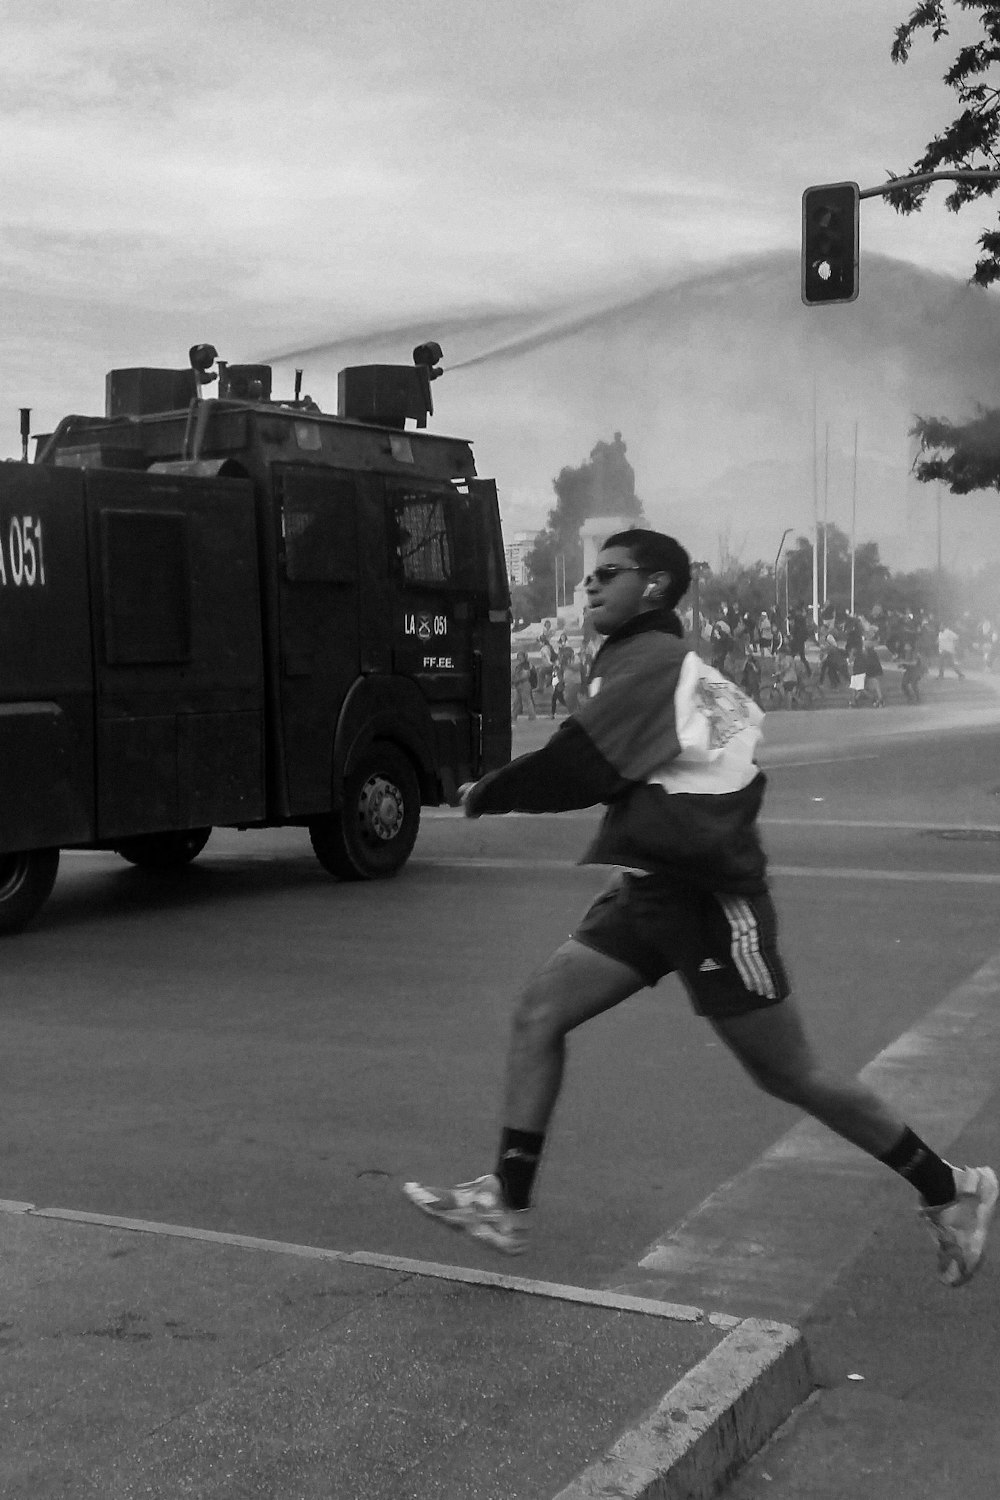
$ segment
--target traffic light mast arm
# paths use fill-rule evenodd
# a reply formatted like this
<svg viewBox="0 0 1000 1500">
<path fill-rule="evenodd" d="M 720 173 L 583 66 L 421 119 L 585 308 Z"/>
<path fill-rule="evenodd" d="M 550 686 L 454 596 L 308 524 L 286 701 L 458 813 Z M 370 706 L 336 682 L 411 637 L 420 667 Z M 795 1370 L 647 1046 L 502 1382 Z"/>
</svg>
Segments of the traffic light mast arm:
<svg viewBox="0 0 1000 1500">
<path fill-rule="evenodd" d="M 876 187 L 860 190 L 858 195 L 860 199 L 886 195 L 900 188 L 913 187 L 939 180 L 983 181 L 1000 180 L 1000 169 L 984 169 L 949 169 L 896 178 Z"/>
</svg>

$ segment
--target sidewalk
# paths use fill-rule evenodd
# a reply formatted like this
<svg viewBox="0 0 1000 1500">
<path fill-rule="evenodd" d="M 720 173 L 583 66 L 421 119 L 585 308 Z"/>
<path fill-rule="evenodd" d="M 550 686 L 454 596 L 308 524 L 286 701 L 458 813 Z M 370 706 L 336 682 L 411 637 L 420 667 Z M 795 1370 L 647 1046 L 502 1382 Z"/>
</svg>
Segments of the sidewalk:
<svg viewBox="0 0 1000 1500">
<path fill-rule="evenodd" d="M 727 1500 L 928 1500 L 943 1493 L 993 1500 L 1000 1468 L 1000 1396 L 994 1374 L 1000 1321 L 997 1272 L 988 1264 L 972 1287 L 952 1292 L 934 1280 L 932 1247 L 897 1179 L 810 1125 L 797 1127 L 601 1292 L 528 1281 L 512 1261 L 487 1274 L 338 1247 L 297 1246 L 0 1201 L 0 1255 L 4 1294 L 0 1383 L 0 1498 L 11 1500 L 501 1500 L 706 1500 L 734 1472 Z M 997 1163 L 1000 1126 L 1000 955 L 876 1065 L 902 1089 L 923 1066 L 943 1080 L 939 1116 L 921 1124 L 958 1161 Z M 929 706 L 927 725 L 998 717 L 995 685 L 968 682 Z M 885 734 L 892 710 L 880 713 L 774 714 L 791 728 L 855 720 Z M 441 1256 L 462 1261 L 463 1240 L 442 1234 Z M 553 726 L 530 726 L 538 744 Z M 751 1456 L 794 1413 L 756 1460 Z"/>
<path fill-rule="evenodd" d="M 218 1500 L 541 1500 L 558 1492 L 674 1390 L 667 1424 L 679 1430 L 668 1453 L 671 1464 L 690 1459 L 703 1432 L 717 1451 L 717 1424 L 749 1393 L 757 1402 L 746 1423 L 755 1445 L 809 1392 L 799 1336 L 789 1329 L 738 1317 L 712 1318 L 693 1309 L 535 1284 L 470 1271 L 451 1280 L 446 1268 L 209 1235 L 188 1237 L 171 1226 L 115 1227 L 112 1221 L 9 1203 L 0 1205 L 0 1261 L 4 1268 L 3 1372 L 0 1378 L 0 1494 L 13 1500 L 130 1500 L 190 1496 Z M 712 1456 L 694 1454 L 699 1468 L 711 1473 Z"/>
<path fill-rule="evenodd" d="M 995 1226 L 990 1258 L 972 1284 L 952 1292 L 927 1276 L 931 1242 L 900 1215 L 875 1220 L 873 1234 L 863 1254 L 838 1276 L 802 1324 L 819 1389 L 793 1416 L 783 1430 L 723 1493 L 725 1500 L 936 1500 L 948 1495 L 967 1500 L 994 1500 L 1000 1488 L 1000 1388 L 996 1377 L 1000 1327 L 1000 1247 Z M 975 1164 L 999 1162 L 1000 1100 L 996 1095 L 948 1151 L 952 1161 Z"/>
</svg>

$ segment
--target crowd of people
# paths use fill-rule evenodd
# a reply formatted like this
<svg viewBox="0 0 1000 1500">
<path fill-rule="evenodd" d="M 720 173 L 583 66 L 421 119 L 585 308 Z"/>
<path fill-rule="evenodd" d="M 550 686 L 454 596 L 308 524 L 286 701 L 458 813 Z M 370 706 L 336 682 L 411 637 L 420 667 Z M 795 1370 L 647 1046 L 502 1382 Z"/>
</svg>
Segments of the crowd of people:
<svg viewBox="0 0 1000 1500">
<path fill-rule="evenodd" d="M 527 649 L 522 648 L 517 652 L 512 665 L 511 688 L 511 715 L 513 723 L 523 714 L 530 720 L 537 718 L 539 707 L 555 719 L 559 705 L 568 713 L 575 711 L 582 686 L 585 682 L 592 653 L 588 643 L 571 644 L 566 630 L 556 632 L 550 621 L 543 621 L 533 660 Z"/>
<path fill-rule="evenodd" d="M 786 615 L 776 610 L 748 611 L 731 602 L 700 619 L 701 654 L 763 707 L 811 707 L 826 689 L 846 689 L 848 706 L 882 708 L 885 703 L 885 662 L 892 662 L 900 671 L 899 686 L 904 703 L 920 703 L 922 681 L 933 668 L 940 679 L 947 673 L 964 679 L 963 663 L 971 661 L 986 671 L 1000 669 L 1000 626 L 988 618 L 978 619 L 967 613 L 955 620 L 938 620 L 927 611 L 874 608 L 867 615 L 824 607 L 817 628 L 805 603 L 797 603 Z M 545 619 L 529 646 L 521 646 L 511 661 L 511 720 L 575 711 L 597 643 L 586 635 L 574 645 L 565 630 Z M 688 635 L 695 628 L 690 607 L 680 615 Z"/>
<path fill-rule="evenodd" d="M 805 604 L 799 603 L 784 617 L 775 610 L 755 614 L 730 603 L 701 621 L 702 649 L 716 668 L 740 686 L 761 706 L 811 706 L 824 689 L 846 687 L 848 706 L 885 707 L 885 662 L 890 661 L 900 669 L 900 687 L 904 702 L 921 702 L 921 682 L 933 665 L 940 679 L 948 672 L 963 680 L 962 660 L 973 659 L 987 671 L 1000 663 L 1000 633 L 992 621 L 964 616 L 956 622 L 939 621 L 926 611 L 887 611 L 876 605 L 867 616 L 830 608 L 822 611 L 817 628 Z M 685 627 L 693 628 L 689 610 Z"/>
</svg>

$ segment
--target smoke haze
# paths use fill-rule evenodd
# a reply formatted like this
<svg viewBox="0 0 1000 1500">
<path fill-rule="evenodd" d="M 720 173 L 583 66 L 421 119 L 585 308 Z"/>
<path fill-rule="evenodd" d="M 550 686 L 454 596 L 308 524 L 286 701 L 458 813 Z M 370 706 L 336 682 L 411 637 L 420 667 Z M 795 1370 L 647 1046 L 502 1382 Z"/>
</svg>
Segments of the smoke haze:
<svg viewBox="0 0 1000 1500">
<path fill-rule="evenodd" d="M 577 305 L 433 320 L 274 356 L 277 393 L 290 386 L 295 365 L 305 366 L 304 387 L 327 409 L 336 409 L 336 372 L 348 363 L 407 361 L 413 345 L 435 337 L 444 347 L 445 377 L 434 385 L 434 429 L 473 438 L 479 471 L 497 478 L 506 533 L 540 527 L 553 501 L 552 480 L 563 466 L 581 463 L 597 441 L 622 431 L 650 524 L 677 533 L 695 554 L 717 565 L 721 539 L 745 561 L 773 557 L 785 526 L 806 535 L 813 520 L 815 459 L 819 515 L 851 531 L 854 431 L 858 423 L 857 536 L 878 541 L 884 560 L 895 569 L 935 566 L 937 486 L 918 485 L 909 474 L 915 448 L 908 434 L 916 414 L 964 418 L 994 401 L 1000 314 L 992 296 L 961 281 L 876 255 L 863 256 L 861 297 L 855 304 L 807 310 L 799 299 L 799 255 L 779 250 Z M 943 560 L 949 568 L 1000 562 L 1000 494 L 989 492 L 965 497 L 943 496 Z"/>
</svg>

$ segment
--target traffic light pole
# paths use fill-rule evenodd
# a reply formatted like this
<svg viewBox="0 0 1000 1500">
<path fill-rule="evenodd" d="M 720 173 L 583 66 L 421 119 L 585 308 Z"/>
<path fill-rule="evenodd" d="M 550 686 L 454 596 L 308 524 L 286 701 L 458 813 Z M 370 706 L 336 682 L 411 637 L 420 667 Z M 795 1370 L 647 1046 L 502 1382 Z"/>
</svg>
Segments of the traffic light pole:
<svg viewBox="0 0 1000 1500">
<path fill-rule="evenodd" d="M 981 181 L 1000 180 L 1000 169 L 973 169 L 950 169 L 896 178 L 878 186 L 861 190 L 858 195 L 860 199 L 886 195 L 902 187 L 913 187 L 940 180 Z"/>
<path fill-rule="evenodd" d="M 946 168 L 940 170 L 893 178 L 887 182 L 861 190 L 854 180 L 808 186 L 802 196 L 801 297 L 806 306 L 838 304 L 855 301 L 859 294 L 860 232 L 860 199 L 884 197 L 941 180 L 989 184 L 1000 182 L 1000 168 Z"/>
</svg>

